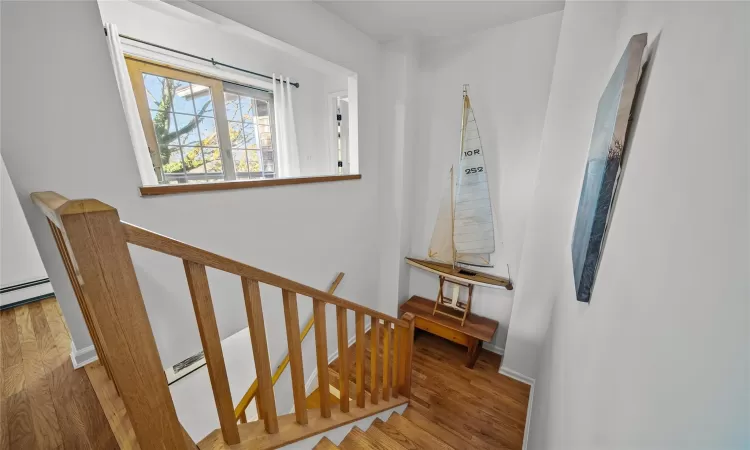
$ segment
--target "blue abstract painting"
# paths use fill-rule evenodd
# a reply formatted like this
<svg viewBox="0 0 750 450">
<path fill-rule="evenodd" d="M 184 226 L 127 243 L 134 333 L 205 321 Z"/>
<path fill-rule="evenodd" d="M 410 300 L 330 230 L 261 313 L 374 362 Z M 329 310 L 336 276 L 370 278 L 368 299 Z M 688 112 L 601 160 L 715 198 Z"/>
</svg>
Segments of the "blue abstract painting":
<svg viewBox="0 0 750 450">
<path fill-rule="evenodd" d="M 577 300 L 584 302 L 589 302 L 602 253 L 608 225 L 612 215 L 612 204 L 620 176 L 625 138 L 641 67 L 641 62 L 647 39 L 647 34 L 639 34 L 631 38 L 600 99 L 595 120 L 578 207 L 572 241 L 572 258 Z"/>
</svg>

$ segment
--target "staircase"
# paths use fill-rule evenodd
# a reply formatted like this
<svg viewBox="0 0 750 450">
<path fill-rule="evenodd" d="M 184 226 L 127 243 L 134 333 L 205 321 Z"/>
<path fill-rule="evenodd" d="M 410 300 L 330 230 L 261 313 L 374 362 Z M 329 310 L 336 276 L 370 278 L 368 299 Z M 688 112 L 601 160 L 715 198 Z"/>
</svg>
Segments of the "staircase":
<svg viewBox="0 0 750 450">
<path fill-rule="evenodd" d="M 413 409 L 407 408 L 404 414 L 393 413 L 387 421 L 377 418 L 366 431 L 356 427 L 340 442 L 338 446 L 326 438 L 322 439 L 314 449 L 321 450 L 331 449 L 354 450 L 368 449 L 389 450 L 428 449 L 433 450 L 449 450 L 454 448 L 443 441 L 438 437 L 441 431 L 438 426 L 420 416 Z M 409 418 L 414 416 L 423 426 L 418 425 Z M 465 445 L 457 448 L 473 448 L 468 441 Z"/>
<path fill-rule="evenodd" d="M 47 219 L 100 361 L 126 411 L 134 436 L 131 448 L 150 449 L 265 449 L 278 448 L 407 404 L 410 400 L 414 328 L 414 316 L 409 314 L 396 318 L 333 295 L 336 282 L 329 293 L 121 221 L 116 208 L 96 200 L 70 200 L 54 192 L 40 192 L 30 195 Z M 130 244 L 182 259 L 208 371 L 220 427 L 197 443 L 187 434 L 177 418 L 129 251 Z M 233 404 L 206 271 L 207 267 L 237 275 L 242 287 L 257 378 L 238 405 Z M 260 283 L 280 288 L 288 348 L 288 356 L 272 377 L 260 291 Z M 301 340 L 314 325 L 319 401 L 316 408 L 308 410 L 303 373 Z M 274 385 L 279 373 L 289 366 L 294 402 L 294 414 L 277 415 Z M 329 373 L 325 306 L 329 304 L 336 306 L 335 328 L 339 358 L 333 384 Z M 314 316 L 301 334 L 299 328 L 298 295 L 311 298 Z M 258 420 L 248 422 L 246 411 L 251 399 L 255 400 Z M 354 318 L 356 342 L 350 349 L 348 327 L 350 315 Z M 365 324 L 369 317 L 371 339 L 366 339 Z M 338 397 L 337 405 L 330 401 L 332 394 Z"/>
</svg>

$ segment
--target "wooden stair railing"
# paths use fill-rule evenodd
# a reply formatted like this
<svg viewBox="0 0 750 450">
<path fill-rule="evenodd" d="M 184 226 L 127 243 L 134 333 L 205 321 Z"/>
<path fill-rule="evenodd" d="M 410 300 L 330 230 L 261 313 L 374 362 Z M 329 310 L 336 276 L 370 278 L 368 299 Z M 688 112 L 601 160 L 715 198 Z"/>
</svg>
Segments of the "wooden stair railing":
<svg viewBox="0 0 750 450">
<path fill-rule="evenodd" d="M 183 430 L 176 415 L 127 244 L 136 245 L 180 258 L 183 262 L 221 427 L 197 444 L 202 448 L 275 448 L 407 402 L 410 395 L 414 326 L 414 317 L 408 313 L 399 319 L 308 286 L 121 221 L 116 209 L 96 200 L 70 200 L 51 191 L 31 194 L 33 201 L 47 217 L 99 357 L 123 400 L 141 449 L 195 448 L 195 444 Z M 232 402 L 227 373 L 205 267 L 210 267 L 237 275 L 241 279 L 256 370 L 258 422 L 237 424 L 238 416 Z M 282 289 L 295 411 L 294 418 L 277 415 L 260 294 L 260 282 Z M 312 297 L 319 388 L 321 396 L 320 411 L 309 417 L 305 402 L 301 341 L 310 329 L 308 325 L 300 337 L 297 295 Z M 332 411 L 329 399 L 327 332 L 325 304 L 336 305 L 337 342 L 340 358 L 340 412 Z M 356 408 L 350 411 L 349 398 L 347 313 L 354 310 L 356 331 Z M 369 406 L 366 401 L 364 380 L 365 316 L 371 317 L 371 381 Z M 379 376 L 379 335 L 383 332 L 382 383 Z M 404 401 L 394 402 L 391 395 L 404 395 Z"/>
<path fill-rule="evenodd" d="M 235 418 L 241 423 L 247 423 L 246 409 L 252 401 L 256 397 L 258 389 L 257 378 L 251 385 L 243 397 L 235 408 Z M 290 356 L 288 353 L 277 367 L 272 377 L 272 383 L 274 386 L 290 362 Z M 302 343 L 314 324 L 314 315 L 309 320 L 303 329 L 300 335 L 300 340 Z M 340 272 L 332 283 L 328 290 L 328 294 L 333 294 L 340 283 L 344 276 L 344 272 Z M 260 417 L 260 412 L 258 416 Z"/>
</svg>

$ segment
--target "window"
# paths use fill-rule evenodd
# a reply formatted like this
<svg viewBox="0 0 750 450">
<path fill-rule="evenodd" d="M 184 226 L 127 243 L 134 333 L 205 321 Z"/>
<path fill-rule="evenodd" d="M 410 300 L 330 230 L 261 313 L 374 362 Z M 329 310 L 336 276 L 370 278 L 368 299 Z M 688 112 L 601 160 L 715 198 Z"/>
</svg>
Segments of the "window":
<svg viewBox="0 0 750 450">
<path fill-rule="evenodd" d="M 271 124 L 273 100 L 270 94 L 242 86 L 224 82 L 224 99 L 231 143 L 235 172 L 238 179 L 255 178 L 271 178 L 275 176 L 275 157 Z"/>
<path fill-rule="evenodd" d="M 155 172 L 160 184 L 198 183 L 241 179 L 272 178 L 276 176 L 276 156 L 273 132 L 273 96 L 268 92 L 166 67 L 137 59 L 127 58 L 128 67 L 135 94 L 141 120 L 149 147 Z"/>
</svg>

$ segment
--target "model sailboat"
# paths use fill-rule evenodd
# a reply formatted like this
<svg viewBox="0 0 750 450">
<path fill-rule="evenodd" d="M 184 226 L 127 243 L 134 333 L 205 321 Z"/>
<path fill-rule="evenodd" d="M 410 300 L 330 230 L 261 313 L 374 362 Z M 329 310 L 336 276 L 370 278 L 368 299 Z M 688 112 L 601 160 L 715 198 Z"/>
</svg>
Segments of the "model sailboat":
<svg viewBox="0 0 750 450">
<path fill-rule="evenodd" d="M 406 258 L 409 264 L 440 275 L 440 291 L 438 297 L 438 304 L 443 300 L 442 291 L 444 280 L 454 283 L 453 299 L 445 304 L 461 311 L 468 312 L 473 285 L 477 285 L 495 288 L 504 287 L 509 290 L 513 287 L 509 279 L 475 271 L 467 267 L 492 267 L 490 256 L 495 250 L 494 224 L 486 166 L 478 128 L 468 93 L 468 86 L 464 84 L 459 167 L 457 173 L 451 168 L 448 181 L 439 210 L 428 252 L 428 260 Z M 469 286 L 469 302 L 459 302 L 458 297 L 458 285 Z"/>
</svg>

